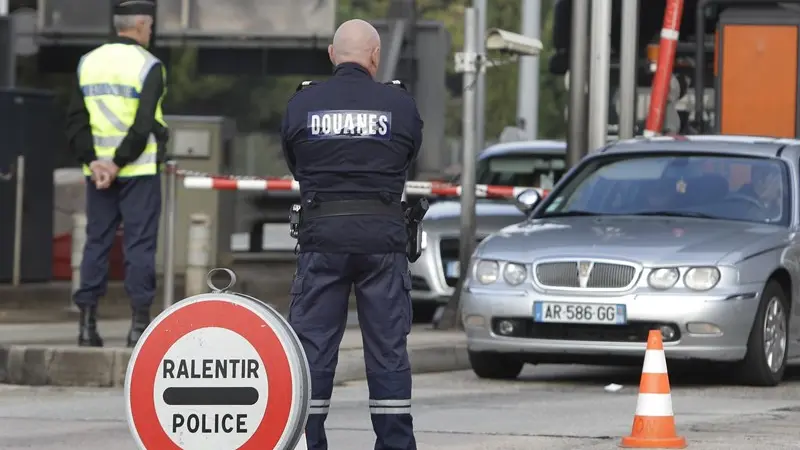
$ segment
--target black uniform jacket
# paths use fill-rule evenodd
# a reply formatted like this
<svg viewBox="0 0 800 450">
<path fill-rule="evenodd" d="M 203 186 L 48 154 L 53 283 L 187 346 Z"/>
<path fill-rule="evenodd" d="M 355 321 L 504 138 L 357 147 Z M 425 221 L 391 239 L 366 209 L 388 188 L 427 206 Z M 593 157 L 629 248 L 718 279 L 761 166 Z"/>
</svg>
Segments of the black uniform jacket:
<svg viewBox="0 0 800 450">
<path fill-rule="evenodd" d="M 299 181 L 304 208 L 311 202 L 359 199 L 375 199 L 399 205 L 409 168 L 417 156 L 422 142 L 422 122 L 413 97 L 403 89 L 374 81 L 365 68 L 353 63 L 345 63 L 336 67 L 333 77 L 297 92 L 288 102 L 281 132 L 285 158 L 292 174 Z M 357 253 L 366 254 L 404 252 L 407 240 L 402 217 L 385 215 L 358 215 L 354 216 L 322 217 L 306 221 L 301 225 L 299 243 L 301 252 Z"/>
</svg>

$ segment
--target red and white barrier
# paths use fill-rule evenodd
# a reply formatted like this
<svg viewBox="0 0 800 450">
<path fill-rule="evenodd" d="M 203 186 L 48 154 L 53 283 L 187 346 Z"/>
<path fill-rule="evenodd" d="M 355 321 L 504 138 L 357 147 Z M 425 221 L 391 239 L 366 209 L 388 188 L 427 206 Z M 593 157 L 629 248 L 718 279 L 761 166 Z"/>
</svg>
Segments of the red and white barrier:
<svg viewBox="0 0 800 450">
<path fill-rule="evenodd" d="M 416 195 L 461 196 L 461 186 L 437 183 L 414 181 L 410 181 L 406 183 L 405 189 L 407 195 Z M 526 187 L 520 187 L 489 185 L 476 185 L 476 197 L 481 198 L 512 198 L 527 190 L 536 188 Z M 543 195 L 547 192 L 537 188 Z"/>
<path fill-rule="evenodd" d="M 183 180 L 184 187 L 188 189 L 257 191 L 290 191 L 299 192 L 299 183 L 291 179 L 245 179 L 225 178 L 210 176 L 186 176 Z M 445 184 L 438 182 L 408 181 L 405 188 L 406 195 L 439 196 L 457 197 L 461 195 L 461 186 Z M 476 198 L 514 198 L 524 191 L 536 188 L 488 185 L 476 185 Z M 543 195 L 547 195 L 549 191 L 537 189 Z"/>
<path fill-rule="evenodd" d="M 652 83 L 649 110 L 643 135 L 649 137 L 660 135 L 663 129 L 666 105 L 669 92 L 680 29 L 684 4 L 684 0 L 667 0 L 660 38 L 659 51 L 656 71 Z"/>
<path fill-rule="evenodd" d="M 189 189 L 228 190 L 259 191 L 299 191 L 299 183 L 291 179 L 234 179 L 210 177 L 192 176 L 184 177 L 184 187 Z"/>
</svg>

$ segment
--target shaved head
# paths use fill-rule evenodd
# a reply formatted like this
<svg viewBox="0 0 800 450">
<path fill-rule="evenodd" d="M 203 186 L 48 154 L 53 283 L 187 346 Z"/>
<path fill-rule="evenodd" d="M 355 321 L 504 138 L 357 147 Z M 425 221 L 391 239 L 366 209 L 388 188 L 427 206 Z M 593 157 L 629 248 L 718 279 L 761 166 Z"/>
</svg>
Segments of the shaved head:
<svg viewBox="0 0 800 450">
<path fill-rule="evenodd" d="M 345 22 L 335 32 L 332 43 L 329 47 L 329 55 L 333 64 L 337 65 L 349 62 L 358 64 L 368 70 L 373 77 L 376 75 L 380 59 L 380 37 L 376 29 L 366 21 L 358 19 L 353 19 Z"/>
</svg>

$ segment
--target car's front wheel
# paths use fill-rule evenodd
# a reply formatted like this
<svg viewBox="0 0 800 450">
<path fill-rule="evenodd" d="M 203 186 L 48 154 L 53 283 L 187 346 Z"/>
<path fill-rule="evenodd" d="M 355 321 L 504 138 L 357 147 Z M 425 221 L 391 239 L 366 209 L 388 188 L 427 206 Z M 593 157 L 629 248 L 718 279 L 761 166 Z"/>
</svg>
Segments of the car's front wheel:
<svg viewBox="0 0 800 450">
<path fill-rule="evenodd" d="M 480 378 L 489 379 L 503 379 L 507 380 L 517 378 L 522 370 L 524 363 L 510 356 L 501 353 L 491 352 L 477 352 L 469 351 L 468 354 L 470 363 L 474 373 Z"/>
<path fill-rule="evenodd" d="M 786 368 L 788 340 L 788 308 L 789 302 L 786 293 L 777 281 L 769 281 L 766 286 L 760 299 L 759 306 L 749 338 L 746 357 L 741 363 L 739 374 L 745 383 L 757 386 L 775 386 L 781 382 Z"/>
</svg>

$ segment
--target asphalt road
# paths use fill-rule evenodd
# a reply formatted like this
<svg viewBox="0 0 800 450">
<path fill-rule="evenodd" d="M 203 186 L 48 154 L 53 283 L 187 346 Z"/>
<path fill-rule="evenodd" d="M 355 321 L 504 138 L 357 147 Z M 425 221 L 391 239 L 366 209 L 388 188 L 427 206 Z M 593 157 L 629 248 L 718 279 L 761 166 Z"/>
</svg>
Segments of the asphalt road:
<svg viewBox="0 0 800 450">
<path fill-rule="evenodd" d="M 550 450 L 597 450 L 617 448 L 620 437 L 629 434 L 638 391 L 639 368 L 595 368 L 580 366 L 539 366 L 527 368 L 520 380 L 511 382 L 478 381 L 470 371 L 416 376 L 414 415 L 419 449 L 508 450 L 543 448 Z M 797 449 L 800 439 L 800 377 L 792 378 L 778 388 L 751 388 L 721 383 L 719 374 L 701 373 L 686 375 L 672 372 L 673 401 L 679 432 L 688 439 L 690 449 L 712 450 Z M 83 450 L 136 450 L 125 423 L 121 390 L 101 390 L 11 387 L 0 385 L 0 450 L 34 449 L 45 450 L 76 448 Z M 331 450 L 359 450 L 372 448 L 365 382 L 352 382 L 336 389 L 328 423 Z M 606 392 L 603 387 L 610 383 L 622 384 L 625 388 L 615 393 Z"/>
</svg>

